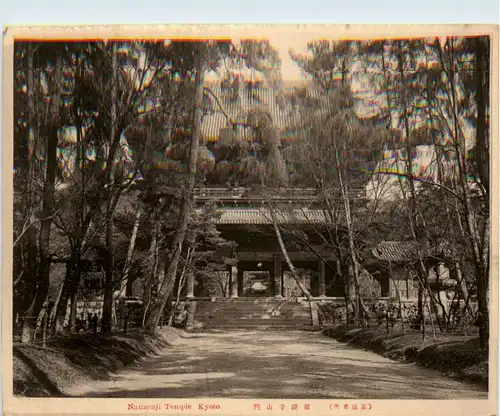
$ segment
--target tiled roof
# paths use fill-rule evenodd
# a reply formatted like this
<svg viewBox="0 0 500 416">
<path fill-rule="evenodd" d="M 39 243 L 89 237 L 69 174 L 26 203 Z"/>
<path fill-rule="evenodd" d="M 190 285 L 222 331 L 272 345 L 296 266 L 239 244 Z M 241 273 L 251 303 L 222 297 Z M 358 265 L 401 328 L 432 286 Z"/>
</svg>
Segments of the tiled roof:
<svg viewBox="0 0 500 416">
<path fill-rule="evenodd" d="M 411 241 L 383 241 L 376 246 L 372 251 L 373 256 L 380 260 L 399 263 L 412 262 L 418 260 L 418 252 L 421 256 L 426 257 L 430 254 L 428 249 L 424 246 Z"/>
<path fill-rule="evenodd" d="M 296 109 L 288 96 L 298 87 L 291 85 L 286 85 L 280 89 L 263 86 L 248 88 L 244 82 L 240 87 L 238 92 L 233 94 L 230 90 L 221 88 L 220 84 L 206 84 L 211 93 L 206 93 L 213 100 L 213 113 L 207 115 L 203 118 L 202 135 L 209 142 L 218 141 L 222 129 L 230 130 L 227 118 L 220 109 L 216 101 L 218 100 L 227 115 L 235 122 L 244 122 L 250 109 L 261 107 L 266 109 L 270 112 L 273 122 L 273 126 L 282 132 L 282 138 L 286 139 L 288 129 L 300 123 L 301 117 L 300 111 Z M 307 96 L 314 98 L 322 98 L 321 92 L 316 87 L 307 87 Z M 250 129 L 237 127 L 239 138 L 250 140 Z M 217 100 L 213 99 L 212 95 L 216 96 Z M 326 110 L 323 105 L 322 110 Z"/>
<path fill-rule="evenodd" d="M 227 209 L 221 209 L 217 211 L 218 215 L 215 219 L 215 223 L 220 225 L 237 224 L 273 224 L 273 218 L 271 213 L 268 209 L 260 208 L 229 208 Z M 324 224 L 326 221 L 322 210 L 301 210 L 297 209 L 289 212 L 277 212 L 275 215 L 278 223 L 299 224 Z"/>
</svg>

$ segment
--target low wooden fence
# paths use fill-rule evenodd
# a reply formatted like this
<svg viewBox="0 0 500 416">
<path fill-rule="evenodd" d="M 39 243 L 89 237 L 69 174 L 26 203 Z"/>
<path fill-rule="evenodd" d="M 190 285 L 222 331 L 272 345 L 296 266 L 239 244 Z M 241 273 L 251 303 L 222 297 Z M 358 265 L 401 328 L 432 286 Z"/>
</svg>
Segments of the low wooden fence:
<svg viewBox="0 0 500 416">
<path fill-rule="evenodd" d="M 347 323 L 360 326 L 394 328 L 419 328 L 422 320 L 418 312 L 417 301 L 399 301 L 389 298 L 372 299 L 364 302 L 368 310 L 368 316 L 359 315 L 358 322 L 355 322 L 352 305 L 347 308 L 344 298 L 331 298 L 318 301 L 318 312 L 321 324 L 325 326 L 333 326 Z M 444 325 L 445 331 L 456 333 L 471 333 L 477 331 L 477 316 L 474 312 L 478 308 L 474 304 L 466 310 L 463 304 L 450 302 L 446 307 L 450 313 Z M 428 328 L 437 327 L 437 323 L 433 315 L 429 312 L 429 308 L 424 308 L 424 315 L 423 319 Z"/>
</svg>

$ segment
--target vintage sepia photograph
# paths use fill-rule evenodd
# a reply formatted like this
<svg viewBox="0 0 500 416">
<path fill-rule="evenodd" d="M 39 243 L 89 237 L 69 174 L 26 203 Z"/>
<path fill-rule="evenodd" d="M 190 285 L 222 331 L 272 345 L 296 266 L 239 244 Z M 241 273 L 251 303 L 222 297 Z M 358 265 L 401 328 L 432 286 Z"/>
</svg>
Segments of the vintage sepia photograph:
<svg viewBox="0 0 500 416">
<path fill-rule="evenodd" d="M 4 75 L 12 85 L 4 126 L 12 138 L 3 157 L 12 198 L 3 207 L 10 220 L 4 241 L 4 307 L 12 374 L 8 382 L 14 399 L 127 399 L 113 413 L 228 414 L 223 399 L 247 399 L 232 414 L 286 413 L 317 414 L 372 412 L 377 400 L 488 400 L 496 390 L 497 311 L 496 219 L 497 211 L 492 136 L 497 108 L 490 98 L 497 85 L 497 37 L 495 31 L 421 30 L 417 33 L 323 32 L 321 27 L 300 31 L 286 26 L 268 33 L 259 29 L 179 32 L 157 31 L 153 37 L 110 31 L 104 36 L 82 31 L 75 36 L 13 36 L 3 53 L 12 53 Z"/>
</svg>

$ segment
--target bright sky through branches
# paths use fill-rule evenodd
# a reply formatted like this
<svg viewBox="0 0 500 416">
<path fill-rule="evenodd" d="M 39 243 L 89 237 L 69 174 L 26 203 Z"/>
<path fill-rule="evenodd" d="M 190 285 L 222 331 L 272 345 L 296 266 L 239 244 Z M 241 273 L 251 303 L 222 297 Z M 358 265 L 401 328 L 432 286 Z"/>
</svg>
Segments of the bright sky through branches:
<svg viewBox="0 0 500 416">
<path fill-rule="evenodd" d="M 273 36 L 266 36 L 265 39 L 268 39 L 272 47 L 276 48 L 278 50 L 281 61 L 282 68 L 281 66 L 282 79 L 285 81 L 297 81 L 306 79 L 304 74 L 293 60 L 289 57 L 289 50 L 292 49 L 296 52 L 303 54 L 307 53 L 307 43 L 319 37 L 309 37 L 299 36 L 290 38 L 289 36 L 283 36 L 280 34 Z M 219 78 L 219 76 L 212 73 L 206 78 L 209 80 L 215 80 Z M 235 43 L 239 43 L 240 39 L 232 37 L 232 41 Z"/>
</svg>

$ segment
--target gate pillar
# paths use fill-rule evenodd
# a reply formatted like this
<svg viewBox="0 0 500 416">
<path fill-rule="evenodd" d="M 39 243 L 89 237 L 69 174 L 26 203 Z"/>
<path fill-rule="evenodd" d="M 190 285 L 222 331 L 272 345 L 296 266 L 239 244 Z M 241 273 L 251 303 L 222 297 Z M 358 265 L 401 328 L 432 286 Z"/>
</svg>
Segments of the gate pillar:
<svg viewBox="0 0 500 416">
<path fill-rule="evenodd" d="M 187 298 L 194 298 L 194 290 L 195 276 L 193 272 L 191 271 L 190 270 L 187 274 Z"/>
<path fill-rule="evenodd" d="M 318 296 L 320 297 L 324 297 L 326 296 L 326 292 L 325 271 L 325 264 L 323 260 L 319 258 L 318 263 Z"/>
<path fill-rule="evenodd" d="M 283 294 L 283 275 L 282 268 L 281 257 L 277 252 L 274 256 L 274 271 L 273 275 L 274 281 L 274 296 L 278 298 L 281 298 Z"/>
<path fill-rule="evenodd" d="M 238 268 L 236 265 L 232 265 L 230 270 L 230 274 L 231 298 L 237 298 L 239 290 L 238 289 Z"/>
</svg>

